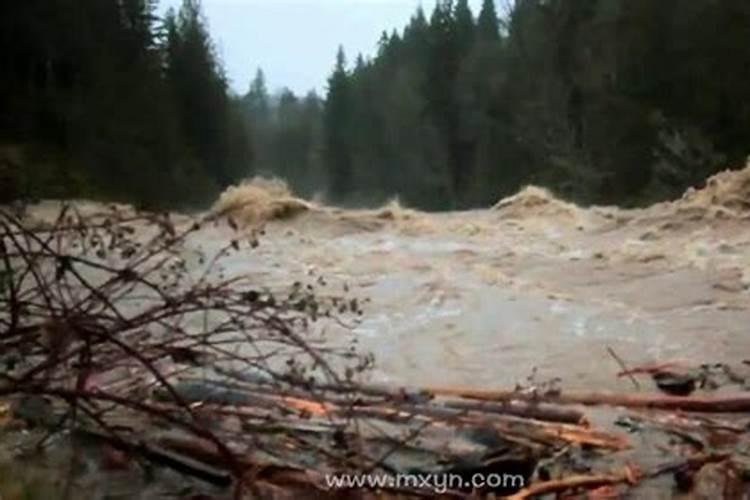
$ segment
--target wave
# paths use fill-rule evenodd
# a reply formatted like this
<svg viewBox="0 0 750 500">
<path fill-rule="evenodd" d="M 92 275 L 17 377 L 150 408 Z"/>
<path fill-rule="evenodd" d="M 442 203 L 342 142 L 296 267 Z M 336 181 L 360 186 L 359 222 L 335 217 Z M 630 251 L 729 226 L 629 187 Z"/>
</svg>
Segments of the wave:
<svg viewBox="0 0 750 500">
<path fill-rule="evenodd" d="M 220 196 L 212 209 L 212 214 L 216 216 L 230 216 L 240 225 L 244 227 L 257 225 L 274 220 L 287 220 L 316 208 L 314 204 L 293 195 L 287 184 L 282 180 L 274 178 L 255 177 L 237 185 L 228 187 Z"/>
</svg>

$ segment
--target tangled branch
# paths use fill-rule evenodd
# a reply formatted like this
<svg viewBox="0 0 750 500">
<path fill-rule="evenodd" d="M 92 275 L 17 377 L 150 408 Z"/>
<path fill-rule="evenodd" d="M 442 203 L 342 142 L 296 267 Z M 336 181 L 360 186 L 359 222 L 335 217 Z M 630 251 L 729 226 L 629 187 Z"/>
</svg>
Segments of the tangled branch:
<svg viewBox="0 0 750 500">
<path fill-rule="evenodd" d="M 213 446 L 226 469 L 238 480 L 247 475 L 247 456 L 262 444 L 246 434 L 238 435 L 211 420 L 200 407 L 210 394 L 187 394 L 181 380 L 200 379 L 206 392 L 210 381 L 228 373 L 251 375 L 280 390 L 292 380 L 307 383 L 306 400 L 317 400 L 313 386 L 319 383 L 342 385 L 369 367 L 372 359 L 341 348 L 313 347 L 307 338 L 311 321 L 338 314 L 345 303 L 347 312 L 358 313 L 357 301 L 316 298 L 313 285 L 294 284 L 283 297 L 265 290 L 246 276 L 225 277 L 219 266 L 226 255 L 244 250 L 236 238 L 210 258 L 200 255 L 196 267 L 186 264 L 187 242 L 206 225 L 218 223 L 208 218 L 176 224 L 169 216 L 134 212 L 118 207 L 84 215 L 74 207 L 65 205 L 52 224 L 34 223 L 24 210 L 0 210 L 0 364 L 0 398 L 45 398 L 53 420 L 94 433 L 103 433 L 121 444 L 132 443 L 115 422 L 139 422 L 143 429 L 153 428 L 155 422 Z M 262 418 L 267 426 L 273 426 L 277 415 L 296 411 L 281 399 L 270 404 Z M 333 428 L 347 427 L 350 418 L 328 419 Z M 331 457 L 349 465 L 350 457 Z M 251 251 L 257 244 L 253 238 L 247 245 Z"/>
</svg>

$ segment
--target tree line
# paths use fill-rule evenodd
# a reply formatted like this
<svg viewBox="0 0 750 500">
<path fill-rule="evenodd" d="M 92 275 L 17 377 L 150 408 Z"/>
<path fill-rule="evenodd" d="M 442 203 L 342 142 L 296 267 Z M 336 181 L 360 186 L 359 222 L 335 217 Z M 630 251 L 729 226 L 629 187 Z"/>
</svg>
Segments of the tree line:
<svg viewBox="0 0 750 500">
<path fill-rule="evenodd" d="M 16 198 L 75 197 L 128 201 L 147 206 L 170 206 L 209 201 L 219 189 L 245 175 L 253 156 L 240 110 L 227 90 L 227 82 L 202 16 L 198 0 L 185 0 L 178 12 L 170 11 L 163 19 L 155 16 L 156 0 L 26 0 L 22 2 L 2 2 L 0 12 L 0 201 Z"/>
<path fill-rule="evenodd" d="M 486 206 L 530 183 L 539 184 L 581 203 L 642 204 L 673 197 L 719 169 L 744 163 L 750 143 L 750 3 L 737 0 L 508 0 L 499 14 L 493 0 L 485 0 L 476 14 L 465 0 L 439 0 L 428 13 L 419 7 L 403 29 L 383 33 L 373 57 L 356 56 L 351 62 L 340 48 L 323 97 L 313 92 L 301 97 L 286 89 L 270 93 L 260 69 L 243 96 L 232 96 L 196 0 L 185 0 L 181 9 L 158 20 L 154 0 L 33 0 L 3 4 L 0 10 L 0 196 L 83 196 L 161 205 L 209 201 L 223 186 L 254 174 L 283 176 L 303 196 L 322 195 L 339 204 L 375 204 L 397 195 L 408 205 L 433 210 Z M 26 151 L 23 168 L 14 168 L 14 148 Z"/>
<path fill-rule="evenodd" d="M 295 143 L 280 140 L 284 126 L 271 133 L 280 145 L 296 150 L 297 161 L 270 161 L 268 168 L 309 190 L 325 192 L 337 203 L 374 203 L 398 194 L 407 204 L 431 210 L 486 206 L 532 182 L 582 203 L 637 205 L 679 196 L 687 186 L 697 185 L 720 168 L 742 165 L 750 148 L 750 19 L 750 3 L 732 0 L 519 0 L 507 2 L 500 16 L 493 0 L 485 0 L 476 16 L 466 0 L 439 0 L 429 15 L 420 7 L 403 30 L 383 33 L 375 56 L 368 59 L 359 56 L 348 65 L 343 49 L 339 50 L 317 124 L 313 118 L 320 106 L 312 96 L 306 101 L 310 111 L 296 124 L 310 134 Z M 275 100 L 278 111 L 295 101 L 289 96 Z M 247 94 L 254 103 L 258 92 Z M 311 189 L 309 172 L 317 184 Z"/>
</svg>

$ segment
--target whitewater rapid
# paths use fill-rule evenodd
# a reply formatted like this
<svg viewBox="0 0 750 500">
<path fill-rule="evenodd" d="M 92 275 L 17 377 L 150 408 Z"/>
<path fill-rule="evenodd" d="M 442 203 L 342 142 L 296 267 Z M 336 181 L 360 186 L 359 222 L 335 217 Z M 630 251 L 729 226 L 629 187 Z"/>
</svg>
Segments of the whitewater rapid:
<svg viewBox="0 0 750 500">
<path fill-rule="evenodd" d="M 392 204 L 379 210 L 346 211 L 302 202 L 279 190 L 258 197 L 257 186 L 231 189 L 231 202 L 218 205 L 250 230 L 264 227 L 260 246 L 251 252 L 232 255 L 225 265 L 228 273 L 253 273 L 260 285 L 280 289 L 313 274 L 325 277 L 326 290 L 366 300 L 361 320 L 349 328 L 327 326 L 329 335 L 354 337 L 361 348 L 376 354 L 375 378 L 395 383 L 506 386 L 522 381 L 535 370 L 538 381 L 559 377 L 567 388 L 625 389 L 629 381 L 615 377 L 620 368 L 608 353 L 610 348 L 629 364 L 680 361 L 691 365 L 720 362 L 737 363 L 750 356 L 750 170 L 746 169 L 714 176 L 702 190 L 689 190 L 682 199 L 644 209 L 580 208 L 533 186 L 487 210 L 438 214 L 421 213 Z M 190 244 L 205 251 L 217 250 L 233 233 L 223 225 L 202 233 Z"/>
</svg>

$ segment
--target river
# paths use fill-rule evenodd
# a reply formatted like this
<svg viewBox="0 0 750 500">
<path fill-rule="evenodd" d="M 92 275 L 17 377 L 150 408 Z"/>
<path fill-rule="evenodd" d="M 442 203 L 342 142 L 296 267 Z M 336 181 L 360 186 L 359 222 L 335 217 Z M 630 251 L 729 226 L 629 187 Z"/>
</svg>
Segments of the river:
<svg viewBox="0 0 750 500">
<path fill-rule="evenodd" d="M 201 255 L 213 255 L 238 236 L 258 238 L 259 246 L 232 253 L 222 261 L 224 275 L 250 275 L 260 288 L 284 291 L 295 282 L 314 282 L 319 293 L 357 299 L 364 313 L 341 324 L 325 320 L 312 327 L 332 342 L 355 340 L 360 349 L 375 354 L 374 381 L 408 385 L 448 385 L 503 389 L 542 384 L 554 379 L 564 390 L 633 390 L 629 380 L 616 377 L 621 368 L 610 351 L 630 366 L 659 362 L 679 362 L 689 366 L 718 362 L 742 367 L 750 352 L 750 168 L 719 174 L 698 190 L 689 190 L 681 199 L 635 210 L 606 207 L 583 208 L 560 200 L 544 190 L 530 187 L 488 209 L 447 213 L 424 213 L 392 203 L 377 210 L 346 210 L 298 199 L 277 183 L 253 181 L 227 190 L 213 209 L 224 215 L 190 236 L 182 252 L 190 270 L 201 272 Z M 37 482 L 55 492 L 63 482 L 71 451 L 64 447 L 46 457 L 23 462 L 0 457 L 0 488 L 10 477 Z M 150 498 L 182 480 L 172 475 L 155 485 L 128 473 L 102 476 L 96 466 L 76 486 L 92 498 L 95 490 L 111 496 Z M 657 441 L 641 440 L 634 452 L 640 464 L 664 460 Z M 30 212 L 40 219 L 54 219 L 60 204 L 45 201 Z M 657 483 L 645 498 L 669 498 L 670 485 Z M 605 412 L 596 422 L 611 429 L 615 414 Z M 192 224 L 192 218 L 174 213 L 177 224 Z M 97 211 L 97 204 L 81 203 L 79 209 Z"/>
<path fill-rule="evenodd" d="M 538 381 L 559 377 L 566 388 L 627 389 L 630 382 L 615 377 L 620 368 L 608 352 L 609 347 L 629 364 L 680 361 L 690 365 L 719 362 L 737 363 L 750 355 L 750 209 L 750 168 L 713 177 L 702 190 L 689 190 L 681 199 L 634 211 L 608 207 L 582 208 L 558 199 L 542 189 L 531 187 L 487 210 L 431 214 L 406 209 L 395 203 L 378 210 L 341 210 L 305 202 L 301 211 L 278 209 L 301 201 L 267 190 L 261 198 L 254 184 L 237 187 L 220 200 L 221 208 L 238 207 L 232 216 L 250 228 L 265 227 L 259 246 L 254 252 L 237 254 L 226 262 L 229 273 L 256 273 L 258 282 L 271 287 L 287 285 L 312 272 L 324 276 L 329 288 L 367 300 L 363 317 L 352 333 L 363 348 L 376 354 L 376 379 L 405 384 L 455 384 L 488 387 L 509 387 L 534 373 Z M 211 253 L 232 237 L 231 229 L 218 227 L 200 234 L 190 245 Z"/>
</svg>

